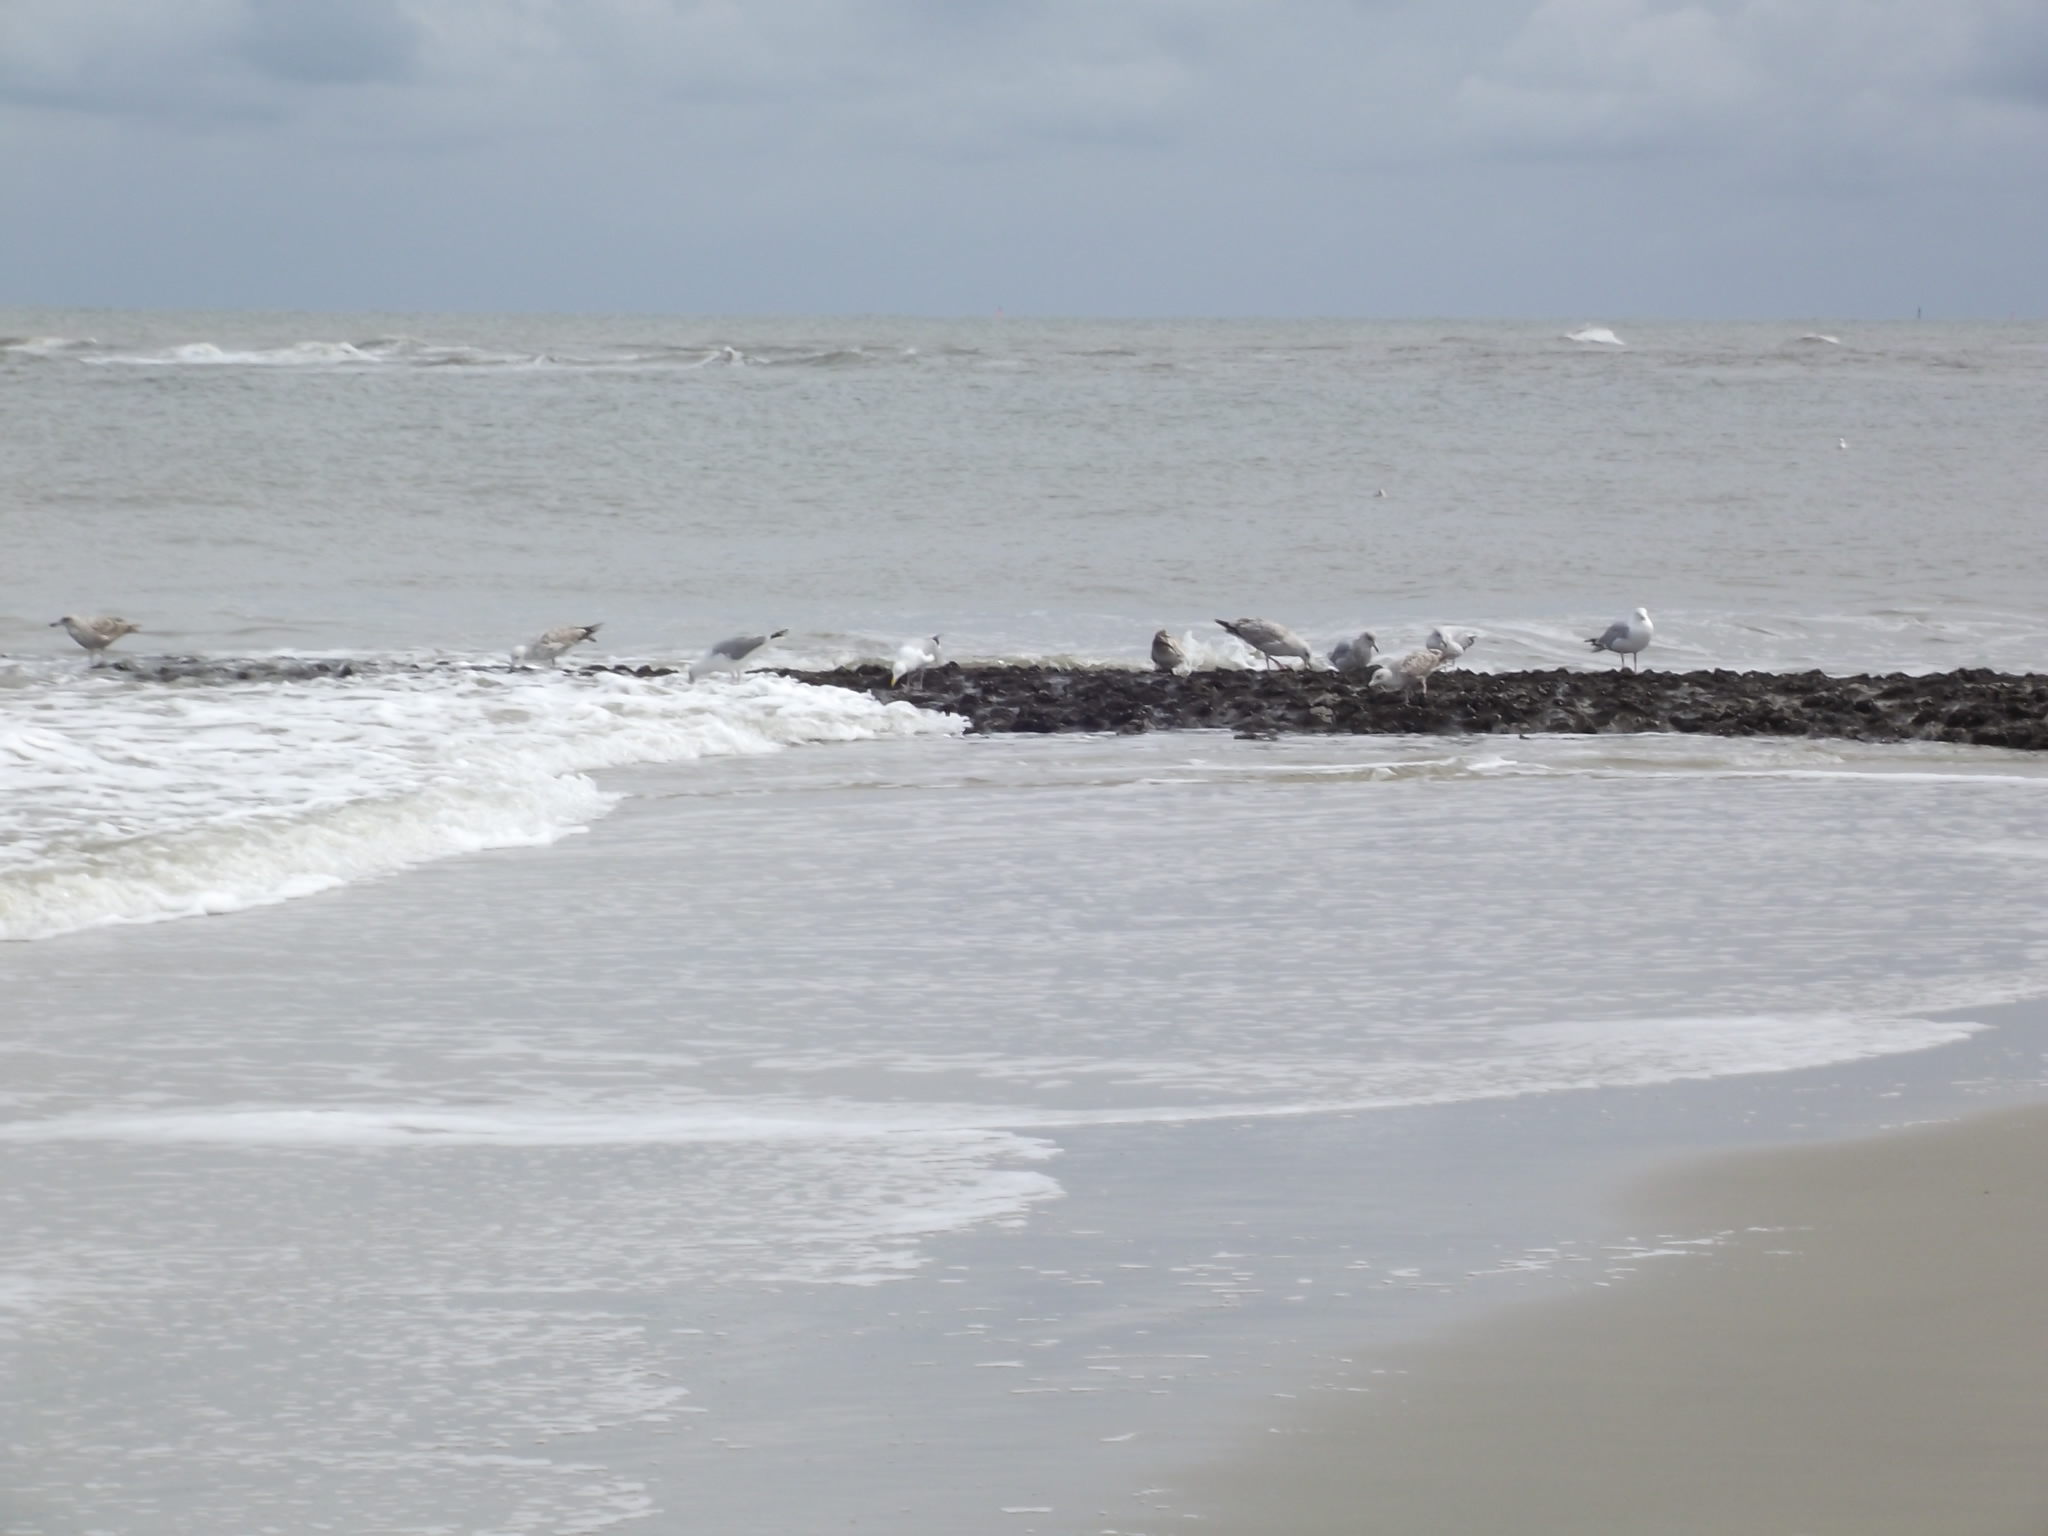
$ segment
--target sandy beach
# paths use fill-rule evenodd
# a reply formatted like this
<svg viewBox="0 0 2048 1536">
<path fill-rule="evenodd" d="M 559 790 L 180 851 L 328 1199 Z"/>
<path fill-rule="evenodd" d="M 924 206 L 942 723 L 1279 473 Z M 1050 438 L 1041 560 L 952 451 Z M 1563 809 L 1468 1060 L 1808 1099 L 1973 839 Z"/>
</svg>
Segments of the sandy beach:
<svg viewBox="0 0 2048 1536">
<path fill-rule="evenodd" d="M 2048 1106 L 2031 1107 L 1839 1144 L 1742 1154 L 1663 1176 L 1641 1193 L 1639 1210 L 1674 1245 L 1627 1282 L 1509 1311 L 1375 1360 L 1374 1386 L 1317 1408 L 1208 1478 L 1211 1529 L 1248 1532 L 1591 1533 L 1994 1536 L 2048 1530 Z"/>
</svg>

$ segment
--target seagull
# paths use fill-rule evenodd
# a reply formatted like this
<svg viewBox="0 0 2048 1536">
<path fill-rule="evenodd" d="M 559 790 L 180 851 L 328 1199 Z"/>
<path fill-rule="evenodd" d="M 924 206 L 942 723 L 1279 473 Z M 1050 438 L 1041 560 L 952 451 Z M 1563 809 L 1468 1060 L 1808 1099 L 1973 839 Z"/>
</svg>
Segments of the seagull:
<svg viewBox="0 0 2048 1536">
<path fill-rule="evenodd" d="M 716 643 L 688 668 L 688 676 L 693 681 L 708 671 L 743 670 L 745 659 L 768 643 L 787 634 L 788 629 L 780 629 L 770 634 L 729 637 Z"/>
<path fill-rule="evenodd" d="M 596 624 L 557 626 L 546 631 L 534 641 L 515 647 L 511 654 L 513 665 L 523 665 L 531 661 L 552 667 L 559 656 L 578 644 L 591 641 L 602 626 L 601 622 Z"/>
<path fill-rule="evenodd" d="M 1237 620 L 1215 620 L 1219 625 L 1260 653 L 1268 667 L 1279 665 L 1282 657 L 1294 657 L 1301 660 L 1305 669 L 1313 665 L 1312 651 L 1301 637 L 1286 626 L 1258 618 L 1242 618 Z"/>
<path fill-rule="evenodd" d="M 83 617 L 66 615 L 53 622 L 47 627 L 63 627 L 74 641 L 93 655 L 95 666 L 105 649 L 126 634 L 140 631 L 140 626 L 122 618 L 105 616 Z"/>
<path fill-rule="evenodd" d="M 1383 691 L 1404 691 L 1418 684 L 1426 695 L 1427 677 L 1445 661 L 1444 653 L 1436 649 L 1425 648 L 1410 652 L 1398 658 L 1381 662 L 1370 680 L 1370 687 Z"/>
<path fill-rule="evenodd" d="M 1589 638 L 1586 643 L 1595 651 L 1610 651 L 1631 657 L 1631 665 L 1639 668 L 1639 654 L 1651 643 L 1654 627 L 1646 608 L 1637 607 L 1628 618 L 1615 621 L 1597 638 Z"/>
<path fill-rule="evenodd" d="M 1183 647 L 1164 629 L 1160 629 L 1151 641 L 1151 658 L 1156 670 L 1165 673 L 1177 673 L 1187 664 L 1188 659 Z"/>
<path fill-rule="evenodd" d="M 1473 631 L 1446 631 L 1440 628 L 1431 630 L 1426 642 L 1426 647 L 1442 653 L 1444 666 L 1453 665 L 1481 638 Z"/>
<path fill-rule="evenodd" d="M 890 686 L 895 686 L 901 681 L 921 682 L 926 668 L 940 664 L 941 636 L 933 635 L 925 639 L 907 641 L 897 650 L 890 676 Z"/>
<path fill-rule="evenodd" d="M 1371 671 L 1376 653 L 1376 635 L 1366 630 L 1354 638 L 1339 641 L 1330 651 L 1329 660 L 1338 671 L 1355 673 Z"/>
</svg>

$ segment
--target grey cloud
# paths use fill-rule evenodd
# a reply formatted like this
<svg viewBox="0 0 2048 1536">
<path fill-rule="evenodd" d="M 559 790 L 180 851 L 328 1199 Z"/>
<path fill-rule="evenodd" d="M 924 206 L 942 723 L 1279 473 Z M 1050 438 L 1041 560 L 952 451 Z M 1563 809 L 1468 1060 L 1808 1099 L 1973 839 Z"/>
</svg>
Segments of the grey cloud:
<svg viewBox="0 0 2048 1536">
<path fill-rule="evenodd" d="M 2037 93 L 2048 57 L 2048 11 L 2016 0 L 1950 0 L 1940 5 L 1890 0 L 1541 0 L 1511 42 L 1460 84 L 1452 103 L 1456 121 L 1472 143 L 1511 153 L 1638 155 L 1657 152 L 1764 153 L 1780 160 L 1843 155 L 1869 160 L 1960 134 L 2038 135 L 2048 120 L 1988 125 L 1973 113 L 1983 98 Z"/>
<path fill-rule="evenodd" d="M 411 66 L 417 35 L 412 25 L 391 0 L 251 0 L 240 49 L 261 71 L 284 80 L 321 83 L 354 83 L 402 78 Z"/>
<path fill-rule="evenodd" d="M 2048 145 L 2048 5 L 2036 0 L 1204 0 L 0 0 L 0 193 L 19 216 L 0 248 L 0 292 L 104 301 L 826 309 L 855 308 L 1359 312 L 1687 309 L 1960 303 L 1937 288 L 2002 310 L 2048 288 L 2036 271 Z M 122 243 L 138 206 L 151 208 L 149 252 Z"/>
</svg>

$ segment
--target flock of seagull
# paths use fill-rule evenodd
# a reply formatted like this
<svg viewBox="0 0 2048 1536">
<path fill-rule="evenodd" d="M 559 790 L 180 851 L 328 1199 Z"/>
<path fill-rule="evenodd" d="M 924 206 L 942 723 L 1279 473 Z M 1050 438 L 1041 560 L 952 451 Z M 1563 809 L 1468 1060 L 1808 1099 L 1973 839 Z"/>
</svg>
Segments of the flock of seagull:
<svg viewBox="0 0 2048 1536">
<path fill-rule="evenodd" d="M 593 641 L 602 627 L 602 622 L 585 625 L 567 625 L 550 628 L 533 640 L 514 647 L 509 656 L 514 667 L 537 665 L 553 667 L 559 658 L 578 645 Z M 785 628 L 770 633 L 733 636 L 715 643 L 686 669 L 692 681 L 714 672 L 741 670 L 757 650 L 789 633 Z M 98 661 L 108 647 L 126 635 L 140 632 L 141 626 L 121 617 L 64 615 L 48 627 L 61 627 Z M 906 642 L 895 654 L 890 683 L 920 679 L 925 670 L 941 663 L 940 635 Z"/>
<path fill-rule="evenodd" d="M 1339 672 L 1368 675 L 1369 687 L 1387 692 L 1419 687 L 1426 694 L 1428 677 L 1441 667 L 1454 664 L 1481 638 L 1474 631 L 1433 628 L 1422 647 L 1396 656 L 1380 654 L 1375 635 L 1368 630 L 1333 646 L 1324 665 Z M 1257 653 L 1263 667 L 1286 669 L 1287 662 L 1298 661 L 1304 671 L 1319 666 L 1311 646 L 1288 626 L 1259 617 L 1214 621 Z M 1611 652 L 1637 666 L 1655 631 L 1647 609 L 1640 607 L 1585 642 L 1596 652 Z M 770 633 L 734 636 L 717 642 L 688 666 L 691 681 L 714 672 L 740 670 L 757 651 L 788 633 L 785 628 Z M 578 645 L 594 640 L 602 624 L 556 626 L 510 652 L 512 664 L 554 666 L 560 657 Z M 140 631 L 140 626 L 120 617 L 67 615 L 53 622 L 96 659 L 123 636 Z M 927 669 L 941 664 L 941 635 L 906 641 L 894 654 L 890 684 L 919 681 Z M 1151 659 L 1157 671 L 1184 675 L 1194 667 L 1184 647 L 1163 628 L 1152 637 Z"/>
<path fill-rule="evenodd" d="M 1427 678 L 1439 668 L 1455 664 L 1481 638 L 1474 631 L 1433 628 L 1421 648 L 1396 655 L 1379 653 L 1377 638 L 1370 630 L 1338 642 L 1329 652 L 1325 665 L 1340 672 L 1368 675 L 1368 686 L 1383 691 L 1427 690 Z M 1299 661 L 1304 671 L 1318 666 L 1313 650 L 1300 635 L 1283 624 L 1259 618 L 1214 621 L 1257 653 L 1267 668 L 1284 668 L 1289 661 Z M 1612 652 L 1638 667 L 1640 654 L 1650 644 L 1655 628 L 1646 609 L 1639 607 L 1585 643 L 1595 652 Z M 1164 628 L 1153 636 L 1150 656 L 1157 671 L 1183 674 L 1193 667 L 1184 647 Z"/>
</svg>

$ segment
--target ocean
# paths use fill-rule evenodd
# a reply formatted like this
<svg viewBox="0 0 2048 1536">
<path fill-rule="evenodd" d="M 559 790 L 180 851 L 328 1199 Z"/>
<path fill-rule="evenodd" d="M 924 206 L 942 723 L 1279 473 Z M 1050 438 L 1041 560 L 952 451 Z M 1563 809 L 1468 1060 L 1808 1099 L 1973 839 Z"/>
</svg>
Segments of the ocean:
<svg viewBox="0 0 2048 1536">
<path fill-rule="evenodd" d="M 974 737 L 959 720 L 762 671 L 888 658 L 906 637 L 939 633 L 950 658 L 1139 666 L 1163 626 L 1204 665 L 1248 664 L 1212 620 L 1261 613 L 1328 645 L 1367 627 L 1396 649 L 1444 623 L 1478 631 L 1469 667 L 1611 666 L 1582 639 L 1646 604 L 1659 668 L 2048 671 L 2048 328 L 2038 324 L 951 321 L 0 312 L 0 1052 L 1 1532 L 30 1533 L 1134 1532 L 1179 1527 L 1174 1478 L 1305 1391 L 1353 1389 L 1373 1347 L 1518 1288 L 1613 1282 L 1671 1235 L 1603 1232 L 1602 1193 L 1685 1146 L 1816 1135 L 2042 1087 L 2041 1034 L 2023 1005 L 2048 993 L 2048 763 L 1994 748 L 1686 738 Z M 51 620 L 114 612 L 142 625 L 112 656 L 211 658 L 175 682 L 93 665 Z M 743 676 L 592 674 L 586 662 L 685 663 L 725 634 L 788 629 Z M 512 667 L 510 648 L 559 623 L 604 625 L 555 670 Z M 347 663 L 346 674 L 277 678 L 291 662 Z"/>
</svg>

